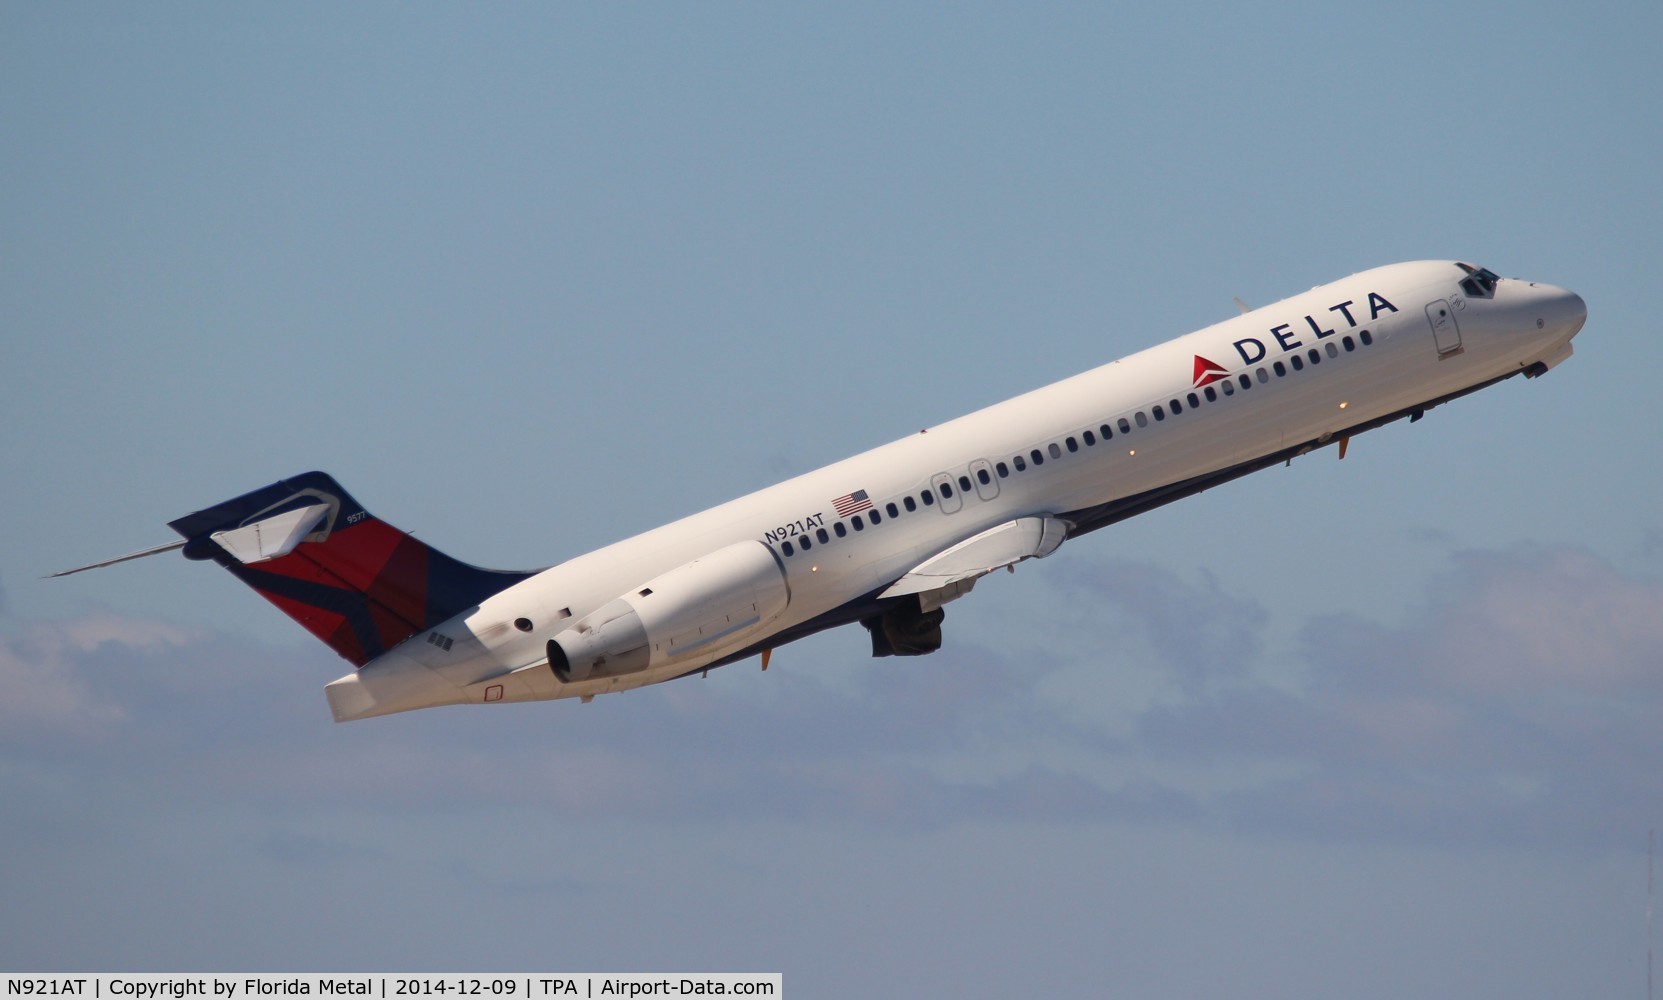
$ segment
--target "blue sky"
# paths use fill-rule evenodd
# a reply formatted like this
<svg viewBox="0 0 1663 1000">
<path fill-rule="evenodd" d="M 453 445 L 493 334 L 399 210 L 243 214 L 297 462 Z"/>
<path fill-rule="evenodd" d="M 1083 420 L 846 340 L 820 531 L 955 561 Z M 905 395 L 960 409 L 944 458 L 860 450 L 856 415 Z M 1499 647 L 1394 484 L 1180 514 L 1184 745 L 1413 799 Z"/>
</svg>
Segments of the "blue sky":
<svg viewBox="0 0 1663 1000">
<path fill-rule="evenodd" d="M 9 375 L 0 414 L 0 968 L 781 970 L 792 995 L 1435 996 L 1619 995 L 1644 981 L 1645 831 L 1663 821 L 1663 552 L 1658 453 L 1644 379 L 1663 359 L 1651 321 L 1661 219 L 1656 4 L 1407 4 L 1387 9 L 932 5 L 1 5 L 0 19 L 0 356 Z M 1170 337 L 1371 265 L 1453 256 L 1581 292 L 1591 314 L 1571 362 L 1355 440 L 1343 466 L 1327 451 L 1100 532 L 949 607 L 946 649 L 915 662 L 870 661 L 859 630 L 828 633 L 710 676 L 596 701 L 425 713 L 336 727 L 320 693 L 341 662 L 221 572 L 167 557 L 49 582 L 41 574 L 168 540 L 166 520 L 299 470 L 328 469 L 379 515 L 464 559 L 509 569 L 545 565 Z"/>
</svg>

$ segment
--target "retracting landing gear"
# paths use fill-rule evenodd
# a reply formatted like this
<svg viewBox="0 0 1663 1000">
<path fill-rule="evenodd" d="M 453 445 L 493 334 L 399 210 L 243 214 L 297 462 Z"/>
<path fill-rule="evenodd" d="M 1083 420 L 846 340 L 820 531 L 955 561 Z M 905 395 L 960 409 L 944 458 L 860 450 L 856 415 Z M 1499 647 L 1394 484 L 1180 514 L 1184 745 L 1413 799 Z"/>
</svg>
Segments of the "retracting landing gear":
<svg viewBox="0 0 1663 1000">
<path fill-rule="evenodd" d="M 870 632 L 874 657 L 925 655 L 937 651 L 942 645 L 941 625 L 945 617 L 944 610 L 938 606 L 927 612 L 922 610 L 919 595 L 911 595 L 902 602 L 881 615 L 863 619 L 860 623 Z"/>
</svg>

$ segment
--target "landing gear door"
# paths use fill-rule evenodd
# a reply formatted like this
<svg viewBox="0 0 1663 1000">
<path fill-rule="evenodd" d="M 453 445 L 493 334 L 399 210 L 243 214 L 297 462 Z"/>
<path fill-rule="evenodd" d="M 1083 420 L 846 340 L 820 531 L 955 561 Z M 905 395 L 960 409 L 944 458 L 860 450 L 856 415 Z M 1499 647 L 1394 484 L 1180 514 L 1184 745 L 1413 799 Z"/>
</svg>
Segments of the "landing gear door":
<svg viewBox="0 0 1663 1000">
<path fill-rule="evenodd" d="M 1448 300 L 1441 299 L 1426 305 L 1426 315 L 1432 330 L 1437 351 L 1440 358 L 1450 357 L 1460 353 L 1462 349 L 1461 337 L 1454 313 Z"/>
</svg>

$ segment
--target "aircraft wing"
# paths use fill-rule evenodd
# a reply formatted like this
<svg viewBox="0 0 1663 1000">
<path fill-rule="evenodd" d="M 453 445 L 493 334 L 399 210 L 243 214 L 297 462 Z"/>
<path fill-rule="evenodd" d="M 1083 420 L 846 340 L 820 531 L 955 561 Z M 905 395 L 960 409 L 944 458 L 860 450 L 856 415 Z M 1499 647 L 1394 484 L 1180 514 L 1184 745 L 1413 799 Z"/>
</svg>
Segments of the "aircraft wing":
<svg viewBox="0 0 1663 1000">
<path fill-rule="evenodd" d="M 1047 515 L 1020 518 L 997 525 L 954 545 L 920 564 L 905 574 L 879 596 L 885 598 L 918 594 L 926 610 L 968 592 L 976 579 L 999 568 L 1008 567 L 1028 558 L 1043 558 L 1060 546 L 1072 526 L 1069 522 Z"/>
</svg>

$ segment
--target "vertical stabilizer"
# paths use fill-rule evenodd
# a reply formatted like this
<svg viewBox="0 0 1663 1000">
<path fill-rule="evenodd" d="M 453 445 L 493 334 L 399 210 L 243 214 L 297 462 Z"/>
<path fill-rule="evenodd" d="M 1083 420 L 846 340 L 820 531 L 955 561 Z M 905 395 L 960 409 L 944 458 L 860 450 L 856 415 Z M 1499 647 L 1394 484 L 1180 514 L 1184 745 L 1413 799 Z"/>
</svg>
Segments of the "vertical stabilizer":
<svg viewBox="0 0 1663 1000">
<path fill-rule="evenodd" d="M 531 573 L 488 570 L 462 563 L 365 511 L 333 478 L 319 471 L 288 478 L 170 522 L 170 527 L 185 538 L 184 555 L 219 563 L 352 663 L 360 667 L 412 635 L 428 629 L 529 577 Z"/>
</svg>

